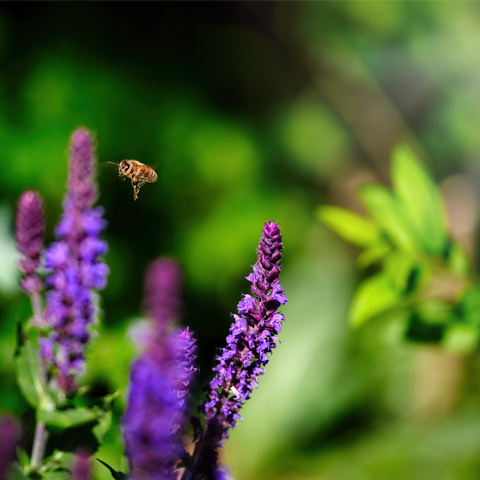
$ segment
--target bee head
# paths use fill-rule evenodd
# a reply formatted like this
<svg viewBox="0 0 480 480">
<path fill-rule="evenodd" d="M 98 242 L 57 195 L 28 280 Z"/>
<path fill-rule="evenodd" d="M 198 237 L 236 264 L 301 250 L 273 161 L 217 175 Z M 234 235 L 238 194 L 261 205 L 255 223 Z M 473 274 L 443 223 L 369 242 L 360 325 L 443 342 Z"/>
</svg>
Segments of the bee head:
<svg viewBox="0 0 480 480">
<path fill-rule="evenodd" d="M 131 166 L 129 161 L 125 160 L 123 160 L 119 165 L 119 173 L 123 175 L 126 175 L 130 169 Z"/>
</svg>

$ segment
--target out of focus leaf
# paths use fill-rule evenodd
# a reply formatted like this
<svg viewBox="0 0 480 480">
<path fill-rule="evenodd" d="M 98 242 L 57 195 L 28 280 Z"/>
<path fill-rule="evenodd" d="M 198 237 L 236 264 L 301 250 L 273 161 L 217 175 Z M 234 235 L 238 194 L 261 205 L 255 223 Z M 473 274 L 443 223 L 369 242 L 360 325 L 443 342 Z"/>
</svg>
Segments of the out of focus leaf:
<svg viewBox="0 0 480 480">
<path fill-rule="evenodd" d="M 95 420 L 90 422 L 64 429 L 56 428 L 49 428 L 49 436 L 46 451 L 46 457 L 52 455 L 55 451 L 74 452 L 79 449 L 85 449 L 95 453 L 101 444 L 93 432 L 94 427 L 98 424 L 97 420 Z"/>
<path fill-rule="evenodd" d="M 316 212 L 317 219 L 325 224 L 341 237 L 350 242 L 357 245 L 362 246 L 370 245 L 378 241 L 380 233 L 376 225 L 369 219 L 349 210 L 343 208 L 331 206 L 320 206 Z"/>
<path fill-rule="evenodd" d="M 105 396 L 98 403 L 98 407 L 97 405 L 93 407 L 94 410 L 97 414 L 98 421 L 97 425 L 93 428 L 92 432 L 100 443 L 102 442 L 104 436 L 110 427 L 112 420 L 112 408 L 114 400 L 121 394 L 121 390 L 119 390 L 113 394 Z"/>
<path fill-rule="evenodd" d="M 362 251 L 357 258 L 356 263 L 359 268 L 365 268 L 373 264 L 380 262 L 391 250 L 391 246 L 384 242 L 378 242 Z"/>
<path fill-rule="evenodd" d="M 383 274 L 379 274 L 363 281 L 357 289 L 351 304 L 349 314 L 349 321 L 353 327 L 358 327 L 362 325 L 371 318 L 386 311 L 399 303 L 401 299 L 401 297 L 388 277 Z"/>
<path fill-rule="evenodd" d="M 24 469 L 26 469 L 30 464 L 30 459 L 26 451 L 21 448 L 17 446 L 17 457 L 19 465 Z"/>
<path fill-rule="evenodd" d="M 480 330 L 474 326 L 465 324 L 460 324 L 453 324 L 448 327 L 444 335 L 442 342 L 443 347 L 448 351 L 452 353 L 459 353 L 461 354 L 473 352 L 478 346 L 480 334 Z"/>
<path fill-rule="evenodd" d="M 392 253 L 385 258 L 384 265 L 384 271 L 392 283 L 394 289 L 403 295 L 410 295 L 419 291 L 427 283 L 430 276 L 429 267 L 425 264 L 420 262 L 414 257 L 407 252 L 402 251 L 398 251 Z"/>
<path fill-rule="evenodd" d="M 458 243 L 457 241 L 453 241 L 452 245 L 449 251 L 448 259 L 447 260 L 449 269 L 454 273 L 458 275 L 463 276 L 467 275 L 470 271 L 470 260 L 463 246 Z"/>
<path fill-rule="evenodd" d="M 427 171 L 406 146 L 398 146 L 394 152 L 392 163 L 392 179 L 394 190 L 401 202 L 416 237 L 421 241 L 423 249 L 433 254 L 440 255 L 444 252 L 447 240 L 445 210 L 442 198 L 435 183 Z"/>
<path fill-rule="evenodd" d="M 83 407 L 77 408 L 64 410 L 48 411 L 38 411 L 38 420 L 45 423 L 49 427 L 59 428 L 63 429 L 75 427 L 97 420 L 99 416 L 99 412 L 96 412 L 91 409 Z"/>
<path fill-rule="evenodd" d="M 422 301 L 416 308 L 416 310 L 420 320 L 425 323 L 430 324 L 435 324 L 446 323 L 450 322 L 455 314 L 453 310 L 453 306 L 447 302 L 439 300 L 431 299 L 433 300 Z"/>
<path fill-rule="evenodd" d="M 20 466 L 18 463 L 14 463 L 9 470 L 6 477 L 6 480 L 28 480 L 28 477 L 25 472 Z"/>
<path fill-rule="evenodd" d="M 370 184 L 362 187 L 359 193 L 360 198 L 367 210 L 372 216 L 374 221 L 378 226 L 391 240 L 397 247 L 407 250 L 413 251 L 419 247 L 419 240 L 412 234 L 409 222 L 398 201 L 387 188 L 379 185 Z"/>
<path fill-rule="evenodd" d="M 42 476 L 42 480 L 70 480 L 71 478 L 71 474 L 68 470 L 64 469 L 63 469 L 58 470 L 45 472 Z"/>
<path fill-rule="evenodd" d="M 15 369 L 17 382 L 22 393 L 25 398 L 31 406 L 38 407 L 41 401 L 46 398 L 46 393 L 43 388 L 40 378 L 39 360 L 38 359 L 37 350 L 34 345 L 23 333 L 20 322 L 17 323 L 17 346 L 15 354 Z"/>
<path fill-rule="evenodd" d="M 474 285 L 466 289 L 462 297 L 460 304 L 463 315 L 465 320 L 468 324 L 475 325 L 480 327 L 480 286 Z"/>
</svg>

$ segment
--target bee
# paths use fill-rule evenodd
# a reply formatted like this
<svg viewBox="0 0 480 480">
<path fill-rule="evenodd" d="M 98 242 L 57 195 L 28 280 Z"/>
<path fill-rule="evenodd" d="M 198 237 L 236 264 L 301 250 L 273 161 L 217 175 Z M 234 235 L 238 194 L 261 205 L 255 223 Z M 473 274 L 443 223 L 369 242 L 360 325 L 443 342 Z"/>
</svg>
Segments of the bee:
<svg viewBox="0 0 480 480">
<path fill-rule="evenodd" d="M 134 191 L 133 194 L 135 200 L 137 200 L 140 188 L 146 183 L 153 183 L 157 181 L 158 177 L 157 173 L 149 166 L 135 160 L 122 160 L 119 164 L 112 162 L 106 162 L 115 165 L 119 167 L 119 176 L 124 182 L 125 177 L 129 177 Z"/>
</svg>

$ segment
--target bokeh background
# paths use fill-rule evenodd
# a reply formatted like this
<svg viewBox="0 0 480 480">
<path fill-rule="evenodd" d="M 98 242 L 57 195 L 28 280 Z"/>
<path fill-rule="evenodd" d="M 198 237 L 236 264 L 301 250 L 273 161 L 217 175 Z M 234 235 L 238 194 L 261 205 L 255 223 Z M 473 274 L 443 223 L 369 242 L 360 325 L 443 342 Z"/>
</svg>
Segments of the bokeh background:
<svg viewBox="0 0 480 480">
<path fill-rule="evenodd" d="M 114 170 L 99 169 L 100 203 L 107 210 L 110 277 L 102 296 L 99 334 L 90 351 L 87 377 L 91 398 L 126 387 L 129 361 L 136 354 L 129 333 L 141 316 L 143 277 L 147 264 L 160 255 L 173 255 L 183 264 L 186 280 L 183 325 L 190 325 L 198 339 L 199 376 L 193 394 L 199 399 L 202 385 L 209 380 L 216 347 L 223 346 L 234 307 L 250 285 L 246 281 L 265 219 L 281 223 L 285 246 L 282 281 L 290 301 L 283 309 L 287 319 L 276 350 L 259 387 L 242 411 L 244 422 L 236 427 L 222 455 L 235 479 L 332 480 L 476 479 L 480 474 L 480 356 L 452 356 L 433 347 L 405 343 L 393 324 L 374 323 L 352 332 L 345 317 L 353 291 L 360 278 L 354 264 L 357 252 L 316 221 L 317 205 L 334 204 L 359 210 L 354 189 L 365 181 L 389 182 L 389 155 L 395 144 L 405 141 L 423 153 L 423 158 L 444 191 L 453 233 L 464 243 L 475 262 L 477 210 L 480 175 L 480 4 L 476 2 L 278 2 L 226 2 L 1 2 L 0 11 L 0 411 L 22 417 L 28 410 L 15 385 L 12 360 L 16 316 L 26 320 L 30 313 L 29 300 L 18 290 L 13 230 L 15 202 L 25 188 L 38 188 L 46 202 L 48 242 L 60 214 L 66 176 L 66 146 L 73 128 L 83 124 L 97 133 L 99 162 L 134 158 L 148 164 L 158 163 L 159 182 L 143 187 L 136 203 L 129 182 L 120 182 Z M 125 394 L 115 403 L 115 422 L 97 456 L 121 470 L 123 450 L 119 425 Z M 94 478 L 110 479 L 108 471 L 97 464 Z"/>
</svg>

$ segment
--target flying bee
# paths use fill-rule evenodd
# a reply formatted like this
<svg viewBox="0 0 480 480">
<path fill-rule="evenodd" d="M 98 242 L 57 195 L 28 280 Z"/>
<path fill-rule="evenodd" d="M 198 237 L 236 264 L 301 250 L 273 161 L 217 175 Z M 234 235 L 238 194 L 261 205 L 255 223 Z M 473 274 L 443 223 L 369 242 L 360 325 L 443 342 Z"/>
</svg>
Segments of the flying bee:
<svg viewBox="0 0 480 480">
<path fill-rule="evenodd" d="M 158 177 L 157 173 L 149 166 L 135 160 L 122 160 L 119 164 L 112 162 L 106 162 L 115 165 L 119 167 L 119 176 L 124 182 L 125 177 L 129 177 L 134 191 L 133 194 L 135 200 L 137 200 L 140 188 L 146 183 L 153 183 L 157 181 Z"/>
</svg>

